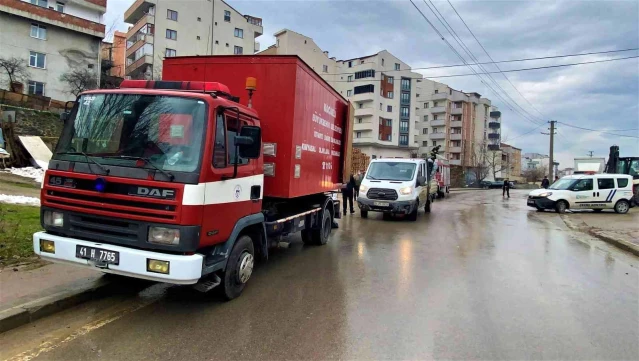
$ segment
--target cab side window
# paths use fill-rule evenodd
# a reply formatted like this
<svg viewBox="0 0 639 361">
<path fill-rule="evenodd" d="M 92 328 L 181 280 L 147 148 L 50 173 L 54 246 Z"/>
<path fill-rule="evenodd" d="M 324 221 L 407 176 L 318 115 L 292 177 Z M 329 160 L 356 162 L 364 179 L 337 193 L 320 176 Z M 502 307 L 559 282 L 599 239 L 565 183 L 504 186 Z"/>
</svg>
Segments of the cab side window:
<svg viewBox="0 0 639 361">
<path fill-rule="evenodd" d="M 593 180 L 591 179 L 580 179 L 573 187 L 573 191 L 586 191 L 593 190 Z"/>
<path fill-rule="evenodd" d="M 235 136 L 240 134 L 240 130 L 242 125 L 246 125 L 246 122 L 240 122 L 237 118 L 231 117 L 227 117 L 226 131 L 226 135 L 228 143 L 228 164 L 230 165 L 234 164 L 235 160 L 235 156 L 237 149 L 235 145 Z M 238 165 L 245 165 L 249 163 L 249 159 L 238 157 Z"/>
<path fill-rule="evenodd" d="M 226 158 L 226 136 L 224 120 L 224 116 L 218 114 L 216 118 L 215 135 L 214 140 L 213 163 L 214 168 L 225 168 L 227 165 Z"/>
<path fill-rule="evenodd" d="M 600 178 L 597 180 L 598 184 L 598 189 L 601 190 L 609 189 L 613 189 L 615 188 L 614 179 L 612 178 Z"/>
<path fill-rule="evenodd" d="M 623 188 L 627 187 L 628 183 L 628 179 L 626 178 L 617 178 L 617 183 L 619 188 Z"/>
<path fill-rule="evenodd" d="M 418 169 L 417 178 L 415 179 L 419 179 L 419 177 L 423 177 L 424 175 L 423 163 L 418 165 Z"/>
</svg>

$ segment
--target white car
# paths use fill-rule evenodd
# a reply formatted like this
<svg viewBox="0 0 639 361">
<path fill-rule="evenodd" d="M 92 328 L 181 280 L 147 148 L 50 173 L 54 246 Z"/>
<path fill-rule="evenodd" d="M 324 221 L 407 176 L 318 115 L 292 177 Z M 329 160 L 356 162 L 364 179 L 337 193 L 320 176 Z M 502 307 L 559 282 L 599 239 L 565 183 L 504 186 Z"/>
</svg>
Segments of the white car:
<svg viewBox="0 0 639 361">
<path fill-rule="evenodd" d="M 378 159 L 371 162 L 361 183 L 357 200 L 362 218 L 366 218 L 369 211 L 382 212 L 386 215 L 395 214 L 407 214 L 409 220 L 416 221 L 418 209 L 423 206 L 426 212 L 430 212 L 431 203 L 437 191 L 437 184 L 435 179 L 428 180 L 427 174 L 428 170 L 427 162 L 422 159 Z"/>
<path fill-rule="evenodd" d="M 564 177 L 558 180 L 547 189 L 540 189 L 530 192 L 527 201 L 527 205 L 538 210 L 553 209 L 562 214 L 568 209 L 593 209 L 596 213 L 606 209 L 614 209 L 616 213 L 624 214 L 628 212 L 631 206 L 631 200 L 633 196 L 632 181 L 632 176 L 620 174 L 597 174 L 593 175 L 573 175 Z"/>
</svg>

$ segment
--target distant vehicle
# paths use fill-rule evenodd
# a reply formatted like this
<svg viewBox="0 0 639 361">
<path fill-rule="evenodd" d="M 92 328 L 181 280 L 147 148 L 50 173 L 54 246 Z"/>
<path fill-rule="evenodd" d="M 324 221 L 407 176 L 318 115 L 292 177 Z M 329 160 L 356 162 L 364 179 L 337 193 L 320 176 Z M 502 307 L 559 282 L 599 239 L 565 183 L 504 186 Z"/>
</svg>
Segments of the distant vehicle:
<svg viewBox="0 0 639 361">
<path fill-rule="evenodd" d="M 438 185 L 437 190 L 437 198 L 445 198 L 446 194 L 449 193 L 450 185 L 450 164 L 448 160 L 444 156 L 437 155 L 436 159 L 437 165 L 437 170 L 435 176 Z"/>
<path fill-rule="evenodd" d="M 594 174 L 603 173 L 605 168 L 606 163 L 604 158 L 591 157 L 585 157 L 583 158 L 574 158 L 574 174 Z"/>
<path fill-rule="evenodd" d="M 619 157 L 619 146 L 611 146 L 608 162 L 605 169 L 605 173 L 626 174 L 633 177 L 633 183 L 634 203 L 639 207 L 639 157 L 635 156 L 629 157 Z"/>
<path fill-rule="evenodd" d="M 632 188 L 632 176 L 620 174 L 598 174 L 596 175 L 574 175 L 566 176 L 553 183 L 548 189 L 538 189 L 530 192 L 527 201 L 527 205 L 538 210 L 553 209 L 558 213 L 563 213 L 568 209 L 592 209 L 596 212 L 600 212 L 604 209 L 614 209 L 616 213 L 624 214 L 628 212 L 633 195 Z"/>
</svg>

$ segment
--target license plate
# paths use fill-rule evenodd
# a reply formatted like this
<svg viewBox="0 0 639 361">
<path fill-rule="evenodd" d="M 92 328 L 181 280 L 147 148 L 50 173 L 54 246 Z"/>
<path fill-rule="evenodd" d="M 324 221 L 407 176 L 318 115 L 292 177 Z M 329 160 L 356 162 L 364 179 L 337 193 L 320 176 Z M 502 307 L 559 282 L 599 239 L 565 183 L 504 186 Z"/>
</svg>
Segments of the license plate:
<svg viewBox="0 0 639 361">
<path fill-rule="evenodd" d="M 374 207 L 375 206 L 383 207 L 387 207 L 391 204 L 387 202 L 373 202 Z"/>
<path fill-rule="evenodd" d="M 119 265 L 119 252 L 112 251 L 91 247 L 76 245 L 76 257 L 79 258 L 92 260 L 101 263 Z"/>
<path fill-rule="evenodd" d="M 535 203 L 535 201 L 533 200 L 528 200 L 527 203 L 530 204 L 534 205 Z"/>
</svg>

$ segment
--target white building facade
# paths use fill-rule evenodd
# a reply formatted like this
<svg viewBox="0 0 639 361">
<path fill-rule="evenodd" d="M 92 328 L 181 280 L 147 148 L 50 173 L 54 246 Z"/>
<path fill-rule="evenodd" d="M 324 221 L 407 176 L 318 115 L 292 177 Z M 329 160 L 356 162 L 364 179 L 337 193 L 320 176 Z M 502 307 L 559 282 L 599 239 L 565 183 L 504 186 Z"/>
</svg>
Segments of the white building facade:
<svg viewBox="0 0 639 361">
<path fill-rule="evenodd" d="M 134 79 L 161 79 L 162 64 L 163 58 L 177 56 L 213 55 L 252 54 L 259 50 L 259 43 L 255 40 L 263 34 L 262 19 L 240 13 L 224 1 L 220 0 L 136 0 L 124 14 L 124 21 L 132 25 L 127 34 L 126 67 L 125 76 Z"/>
</svg>

